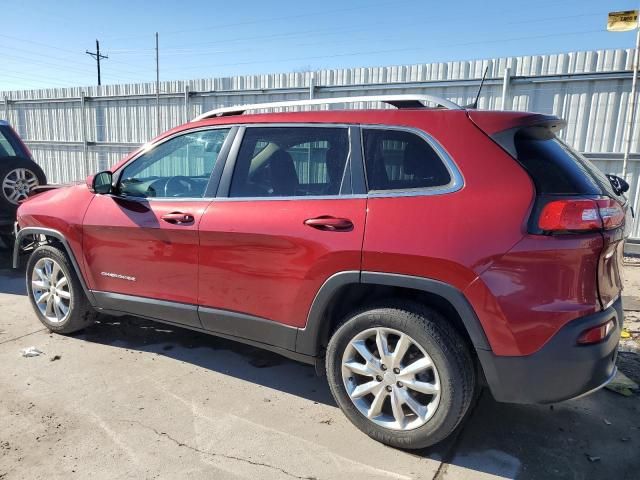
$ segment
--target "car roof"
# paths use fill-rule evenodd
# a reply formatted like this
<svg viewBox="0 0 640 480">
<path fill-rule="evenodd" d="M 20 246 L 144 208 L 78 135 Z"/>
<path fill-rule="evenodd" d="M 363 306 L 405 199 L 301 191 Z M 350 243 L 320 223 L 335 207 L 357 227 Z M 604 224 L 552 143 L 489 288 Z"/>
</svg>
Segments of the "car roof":
<svg viewBox="0 0 640 480">
<path fill-rule="evenodd" d="M 233 124 L 237 125 L 263 123 L 282 123 L 337 124 L 374 124 L 401 125 L 407 123 L 408 119 L 436 117 L 444 115 L 465 115 L 465 110 L 455 110 L 420 108 L 414 109 L 385 109 L 309 110 L 305 111 L 256 113 L 206 118 L 201 120 L 196 119 L 183 125 L 182 128 L 189 128 L 196 126 Z"/>
<path fill-rule="evenodd" d="M 529 112 L 496 111 L 481 111 L 465 109 L 421 108 L 404 108 L 402 109 L 382 109 L 312 110 L 292 112 L 277 112 L 244 114 L 206 118 L 189 122 L 178 126 L 153 139 L 150 143 L 154 143 L 163 138 L 192 128 L 233 125 L 239 126 L 257 124 L 284 124 L 329 125 L 333 124 L 344 125 L 377 125 L 414 127 L 427 121 L 441 121 L 446 118 L 448 122 L 472 119 L 476 123 L 488 116 L 492 124 L 491 133 L 522 124 L 528 124 L 543 115 Z M 544 116 L 547 119 L 558 119 L 552 116 Z"/>
<path fill-rule="evenodd" d="M 7 126 L 10 124 L 5 120 L 0 119 L 0 126 Z"/>
</svg>

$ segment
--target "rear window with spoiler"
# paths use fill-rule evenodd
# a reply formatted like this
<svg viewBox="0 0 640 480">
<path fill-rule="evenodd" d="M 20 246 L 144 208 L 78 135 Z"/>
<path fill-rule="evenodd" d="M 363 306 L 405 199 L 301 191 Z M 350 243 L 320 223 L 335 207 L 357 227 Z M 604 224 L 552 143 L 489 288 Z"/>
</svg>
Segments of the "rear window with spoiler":
<svg viewBox="0 0 640 480">
<path fill-rule="evenodd" d="M 549 128 L 533 126 L 518 130 L 514 135 L 514 142 L 515 156 L 519 163 L 527 170 L 535 184 L 538 194 L 573 195 L 607 195 L 613 198 L 619 197 L 608 178 L 592 163 L 555 136 Z"/>
<path fill-rule="evenodd" d="M 624 223 L 625 213 L 623 207 L 626 202 L 621 185 L 622 180 L 615 177 L 609 178 L 587 159 L 556 137 L 555 132 L 561 123 L 538 124 L 510 129 L 492 135 L 493 139 L 512 155 L 529 174 L 535 186 L 537 197 L 529 223 L 529 232 L 535 234 L 554 234 L 577 233 L 618 228 Z"/>
</svg>

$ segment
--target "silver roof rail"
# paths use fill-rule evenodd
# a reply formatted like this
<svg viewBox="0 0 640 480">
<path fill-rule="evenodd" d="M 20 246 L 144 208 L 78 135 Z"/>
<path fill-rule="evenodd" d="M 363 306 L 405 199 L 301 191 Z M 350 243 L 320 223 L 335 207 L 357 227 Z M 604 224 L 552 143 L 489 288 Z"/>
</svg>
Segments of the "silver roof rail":
<svg viewBox="0 0 640 480">
<path fill-rule="evenodd" d="M 345 103 L 368 102 L 379 102 L 388 104 L 400 109 L 405 108 L 425 108 L 424 102 L 435 104 L 450 109 L 458 110 L 463 108 L 462 107 L 450 101 L 440 97 L 428 95 L 399 94 L 401 95 L 363 96 L 344 97 L 287 101 L 242 105 L 220 108 L 208 111 L 194 118 L 193 121 L 197 121 L 213 117 L 217 117 L 235 115 L 239 115 L 249 110 L 267 109 L 289 107 Z"/>
</svg>

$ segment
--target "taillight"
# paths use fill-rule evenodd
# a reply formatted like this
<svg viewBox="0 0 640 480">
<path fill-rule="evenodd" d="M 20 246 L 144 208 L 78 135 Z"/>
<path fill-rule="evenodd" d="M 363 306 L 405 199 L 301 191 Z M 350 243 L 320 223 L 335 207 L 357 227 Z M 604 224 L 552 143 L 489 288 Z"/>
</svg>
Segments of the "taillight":
<svg viewBox="0 0 640 480">
<path fill-rule="evenodd" d="M 599 212 L 603 222 L 604 229 L 608 230 L 616 228 L 622 225 L 625 217 L 624 211 L 619 203 L 612 199 L 601 199 L 596 201 L 599 207 Z"/>
<path fill-rule="evenodd" d="M 579 232 L 614 229 L 622 225 L 625 216 L 621 204 L 611 199 L 565 199 L 548 202 L 542 209 L 538 218 L 538 228 L 546 233 L 569 232 Z"/>
<path fill-rule="evenodd" d="M 601 325 L 588 329 L 581 333 L 576 342 L 581 345 L 588 345 L 598 343 L 606 339 L 615 326 L 614 320 L 610 320 L 605 323 Z"/>
</svg>

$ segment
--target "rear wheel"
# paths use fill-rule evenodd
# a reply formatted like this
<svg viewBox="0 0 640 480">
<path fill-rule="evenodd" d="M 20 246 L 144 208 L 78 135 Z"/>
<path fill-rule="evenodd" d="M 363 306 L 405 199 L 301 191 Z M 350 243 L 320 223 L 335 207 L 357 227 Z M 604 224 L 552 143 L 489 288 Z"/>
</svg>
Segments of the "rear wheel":
<svg viewBox="0 0 640 480">
<path fill-rule="evenodd" d="M 473 397 L 476 382 L 474 364 L 464 341 L 439 313 L 416 304 L 404 303 L 397 306 L 376 308 L 358 313 L 344 322 L 331 338 L 327 353 L 327 375 L 334 398 L 350 420 L 366 434 L 383 443 L 396 447 L 412 449 L 422 448 L 440 442 L 453 432 L 469 408 Z"/>
<path fill-rule="evenodd" d="M 97 314 L 90 305 L 72 266 L 65 252 L 56 246 L 44 245 L 35 249 L 28 261 L 26 271 L 28 296 L 39 319 L 49 330 L 65 334 L 72 333 L 82 329 L 92 324 Z"/>
</svg>

